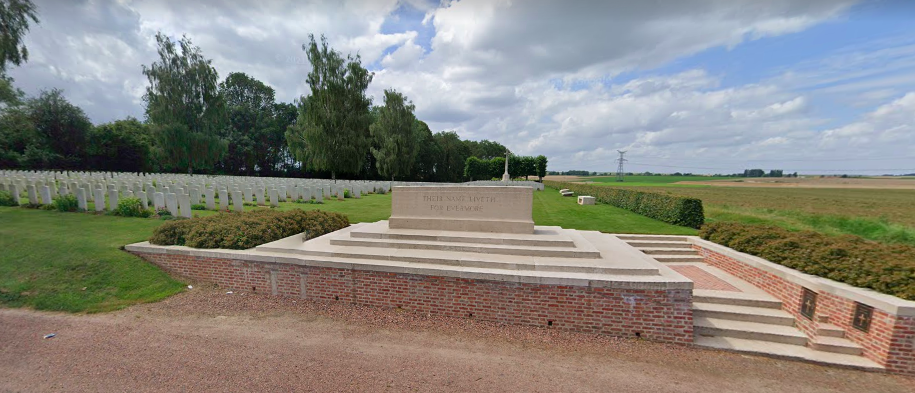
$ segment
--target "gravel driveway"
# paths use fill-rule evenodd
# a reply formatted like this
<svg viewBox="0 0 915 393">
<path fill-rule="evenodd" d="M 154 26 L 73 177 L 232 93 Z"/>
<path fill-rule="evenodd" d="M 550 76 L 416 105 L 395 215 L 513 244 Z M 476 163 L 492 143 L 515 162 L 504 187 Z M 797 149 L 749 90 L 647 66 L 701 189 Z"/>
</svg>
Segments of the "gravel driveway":
<svg viewBox="0 0 915 393">
<path fill-rule="evenodd" d="M 449 318 L 339 304 L 328 304 L 242 293 L 227 294 L 215 288 L 197 288 L 159 303 L 137 306 L 114 313 L 87 315 L 58 314 L 15 309 L 0 309 L 0 391 L 373 391 L 437 391 L 557 392 L 566 391 L 637 392 L 915 392 L 915 379 L 726 353 L 528 327 L 508 326 L 466 319 Z M 42 339 L 47 333 L 57 333 L 55 338 Z"/>
</svg>

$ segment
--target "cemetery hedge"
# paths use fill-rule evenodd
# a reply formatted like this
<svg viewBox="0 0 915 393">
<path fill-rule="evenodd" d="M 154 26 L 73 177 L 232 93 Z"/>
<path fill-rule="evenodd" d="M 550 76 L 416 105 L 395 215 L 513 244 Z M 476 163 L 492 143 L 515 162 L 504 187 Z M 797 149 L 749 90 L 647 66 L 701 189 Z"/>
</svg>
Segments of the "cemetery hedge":
<svg viewBox="0 0 915 393">
<path fill-rule="evenodd" d="M 699 232 L 702 238 L 803 272 L 910 300 L 915 300 L 915 247 L 907 245 L 878 243 L 855 236 L 831 236 L 811 231 L 794 232 L 778 227 L 754 225 L 730 222 L 718 222 L 704 225 Z"/>
<path fill-rule="evenodd" d="M 151 244 L 164 245 L 182 245 L 195 248 L 249 249 L 262 244 L 277 240 L 300 233 L 305 233 L 307 240 L 347 227 L 349 223 L 347 216 L 338 213 L 316 210 L 306 211 L 298 209 L 283 211 L 260 209 L 242 213 L 228 212 L 206 217 L 171 221 L 164 224 L 157 228 L 149 240 Z"/>
<path fill-rule="evenodd" d="M 544 186 L 560 189 L 568 189 L 579 195 L 589 195 L 595 197 L 597 202 L 604 203 L 624 209 L 671 224 L 693 228 L 700 228 L 704 222 L 704 213 L 702 203 L 700 199 L 672 195 L 661 193 L 583 184 L 544 180 Z"/>
</svg>

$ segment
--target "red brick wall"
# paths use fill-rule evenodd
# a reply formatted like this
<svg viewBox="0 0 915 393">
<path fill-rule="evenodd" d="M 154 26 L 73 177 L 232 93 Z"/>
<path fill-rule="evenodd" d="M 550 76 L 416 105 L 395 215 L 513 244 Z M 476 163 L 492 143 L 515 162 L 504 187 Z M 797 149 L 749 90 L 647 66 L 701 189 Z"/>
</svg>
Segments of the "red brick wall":
<svg viewBox="0 0 915 393">
<path fill-rule="evenodd" d="M 191 279 L 214 283 L 226 288 L 325 301 L 344 301 L 352 303 L 438 314 L 456 317 L 470 317 L 509 324 L 546 326 L 552 321 L 552 327 L 564 330 L 604 334 L 625 337 L 639 336 L 652 341 L 687 344 L 693 341 L 692 293 L 689 289 L 654 290 L 616 289 L 518 283 L 423 275 L 390 273 L 351 269 L 329 268 L 210 258 L 183 255 L 135 253 L 141 257 L 176 275 Z"/>
<path fill-rule="evenodd" d="M 815 339 L 820 318 L 826 317 L 828 323 L 842 328 L 847 338 L 862 346 L 866 357 L 886 367 L 888 371 L 902 374 L 915 375 L 915 317 L 900 317 L 875 309 L 869 331 L 865 333 L 852 327 L 852 319 L 855 301 L 826 292 L 818 291 L 817 302 L 814 320 L 811 320 L 799 313 L 803 287 L 760 269 L 753 267 L 735 259 L 704 248 L 697 245 L 693 245 L 706 262 L 756 286 L 782 301 L 784 310 L 795 316 L 796 325 L 810 337 Z"/>
</svg>

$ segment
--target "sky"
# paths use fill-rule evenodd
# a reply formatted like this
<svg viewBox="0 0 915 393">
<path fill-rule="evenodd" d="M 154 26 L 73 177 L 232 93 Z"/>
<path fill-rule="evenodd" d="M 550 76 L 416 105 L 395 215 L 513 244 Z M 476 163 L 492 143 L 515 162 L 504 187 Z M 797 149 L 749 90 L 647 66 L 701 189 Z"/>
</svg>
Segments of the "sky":
<svg viewBox="0 0 915 393">
<path fill-rule="evenodd" d="M 97 124 L 130 116 L 144 118 L 143 92 L 148 84 L 140 69 L 157 61 L 155 34 L 159 31 L 176 38 L 185 35 L 211 59 L 221 78 L 241 71 L 274 87 L 279 101 L 290 102 L 310 92 L 305 79 L 311 68 L 302 49 L 310 34 L 326 36 L 330 45 L 345 54 L 358 54 L 375 77 L 367 92 L 380 106 L 385 88 L 403 92 L 415 105 L 417 118 L 428 123 L 433 132 L 453 130 L 466 139 L 499 141 L 517 155 L 546 155 L 550 170 L 614 171 L 619 150 L 625 151 L 626 171 L 733 173 L 749 168 L 781 169 L 787 172 L 839 174 L 915 174 L 915 29 L 915 1 L 893 0 L 553 0 L 443 0 L 226 1 L 36 0 L 41 23 L 32 27 L 26 39 L 30 55 L 29 62 L 10 71 L 16 85 L 32 96 L 43 89 L 59 88 Z"/>
</svg>

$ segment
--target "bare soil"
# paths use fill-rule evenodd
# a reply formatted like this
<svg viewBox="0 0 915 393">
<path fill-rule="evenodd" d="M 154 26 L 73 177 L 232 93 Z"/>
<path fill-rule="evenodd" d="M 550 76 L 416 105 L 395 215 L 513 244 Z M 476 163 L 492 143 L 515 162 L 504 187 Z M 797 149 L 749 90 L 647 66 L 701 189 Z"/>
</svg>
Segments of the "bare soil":
<svg viewBox="0 0 915 393">
<path fill-rule="evenodd" d="M 543 392 L 573 391 L 630 392 L 915 392 L 915 379 L 729 353 L 558 331 L 546 328 L 508 326 L 467 319 L 450 318 L 335 303 L 322 303 L 252 294 L 229 294 L 212 287 L 192 290 L 159 303 L 136 306 L 115 313 L 83 315 L 49 313 L 18 309 L 0 309 L 0 391 L 469 391 L 520 391 Z M 55 338 L 43 339 L 47 333 L 57 333 Z"/>
</svg>

